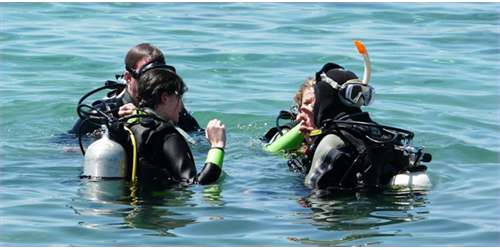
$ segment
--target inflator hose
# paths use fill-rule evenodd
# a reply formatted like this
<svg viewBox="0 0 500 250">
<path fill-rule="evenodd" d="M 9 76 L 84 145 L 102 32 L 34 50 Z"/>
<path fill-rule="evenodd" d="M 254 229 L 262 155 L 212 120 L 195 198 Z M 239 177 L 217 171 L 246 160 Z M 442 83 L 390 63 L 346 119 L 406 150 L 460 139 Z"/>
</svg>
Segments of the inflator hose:
<svg viewBox="0 0 500 250">
<path fill-rule="evenodd" d="M 133 161 L 132 174 L 131 181 L 134 182 L 136 178 L 137 166 L 137 150 L 135 137 L 133 133 L 128 127 L 124 126 L 123 126 L 125 130 L 129 132 L 130 134 L 131 139 L 133 147 Z"/>
</svg>

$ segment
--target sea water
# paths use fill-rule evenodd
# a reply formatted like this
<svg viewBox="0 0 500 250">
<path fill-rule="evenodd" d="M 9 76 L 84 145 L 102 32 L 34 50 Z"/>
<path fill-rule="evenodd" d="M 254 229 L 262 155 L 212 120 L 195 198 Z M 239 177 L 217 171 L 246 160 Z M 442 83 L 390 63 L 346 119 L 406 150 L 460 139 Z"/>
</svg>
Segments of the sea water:
<svg viewBox="0 0 500 250">
<path fill-rule="evenodd" d="M 33 3 L 1 3 L 1 139 L 1 246 L 274 246 L 499 246 L 499 3 L 267 3 L 263 2 L 175 3 Z M 213 118 L 220 119 L 226 126 L 228 140 L 222 178 L 217 183 L 149 194 L 133 195 L 122 181 L 89 181 L 77 179 L 83 168 L 83 158 L 76 139 L 65 134 L 77 120 L 76 105 L 82 96 L 124 72 L 124 58 L 130 47 L 143 42 L 152 43 L 163 51 L 168 63 L 174 65 L 189 87 L 184 104 L 203 127 Z M 374 104 L 365 108 L 378 123 L 410 130 L 416 134 L 414 146 L 424 146 L 433 157 L 428 172 L 436 184 L 430 190 L 379 194 L 349 193 L 327 194 L 303 186 L 304 175 L 289 171 L 286 161 L 290 156 L 265 152 L 259 139 L 273 125 L 280 110 L 288 110 L 297 87 L 329 61 L 337 63 L 363 77 L 363 59 L 354 46 L 353 40 L 361 40 L 368 50 L 372 63 L 371 84 L 377 92 Z M 198 169 L 203 166 L 207 149 L 203 145 L 193 148 Z"/>
</svg>

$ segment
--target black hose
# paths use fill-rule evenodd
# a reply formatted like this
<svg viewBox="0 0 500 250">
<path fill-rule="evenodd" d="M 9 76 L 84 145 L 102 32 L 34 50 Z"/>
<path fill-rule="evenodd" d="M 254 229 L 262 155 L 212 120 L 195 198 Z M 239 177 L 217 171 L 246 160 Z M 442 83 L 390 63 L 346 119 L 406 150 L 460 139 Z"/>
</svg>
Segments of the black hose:
<svg viewBox="0 0 500 250">
<path fill-rule="evenodd" d="M 94 94 L 105 89 L 111 89 L 126 88 L 128 85 L 111 81 L 106 81 L 105 86 L 100 87 L 91 91 L 82 97 L 79 101 L 77 107 L 77 113 L 82 122 L 79 127 L 77 136 L 78 136 L 79 145 L 83 155 L 85 155 L 85 151 L 83 146 L 82 137 L 82 129 L 84 124 L 88 122 L 96 126 L 104 125 L 108 125 L 108 123 L 114 118 L 105 113 L 111 113 L 113 110 L 104 112 L 98 109 L 93 106 L 86 104 L 81 104 L 85 99 Z M 86 107 L 94 111 L 92 112 L 87 111 L 81 109 L 85 107 Z M 89 117 L 84 117 L 85 114 Z"/>
<path fill-rule="evenodd" d="M 79 105 L 88 97 L 94 94 L 95 93 L 105 89 L 114 89 L 126 87 L 127 85 L 122 83 L 112 82 L 112 83 L 108 85 L 109 81 L 107 81 L 105 86 L 100 87 L 91 91 L 82 97 L 78 103 L 78 105 Z"/>
<path fill-rule="evenodd" d="M 281 130 L 281 128 L 279 124 L 279 120 L 282 119 L 293 119 L 293 116 L 291 112 L 283 110 L 282 109 L 276 119 L 276 127 L 280 136 L 283 136 L 283 134 Z"/>
<path fill-rule="evenodd" d="M 83 147 L 82 138 L 82 129 L 84 124 L 88 122 L 98 126 L 103 124 L 105 125 L 113 119 L 114 118 L 107 115 L 107 114 L 96 108 L 90 105 L 86 104 L 79 104 L 77 108 L 77 112 L 81 119 L 82 119 L 82 123 L 80 125 L 77 136 L 78 136 L 79 144 L 81 150 L 83 155 L 85 155 L 85 151 Z M 82 107 L 87 107 L 95 111 L 103 117 L 95 118 L 83 118 L 83 117 L 80 112 Z M 98 120 L 102 120 L 105 122 L 101 123 L 96 123 L 91 119 Z"/>
</svg>

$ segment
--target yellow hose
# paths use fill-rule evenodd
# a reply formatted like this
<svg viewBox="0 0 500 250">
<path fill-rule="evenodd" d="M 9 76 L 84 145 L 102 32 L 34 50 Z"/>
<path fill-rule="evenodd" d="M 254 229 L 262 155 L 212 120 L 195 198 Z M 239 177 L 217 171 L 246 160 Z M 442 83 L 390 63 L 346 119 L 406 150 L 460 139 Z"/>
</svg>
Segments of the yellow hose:
<svg viewBox="0 0 500 250">
<path fill-rule="evenodd" d="M 124 126 L 125 130 L 127 130 L 130 134 L 131 139 L 133 147 L 133 159 L 132 176 L 131 181 L 134 182 L 136 177 L 137 165 L 137 152 L 136 141 L 133 133 L 128 127 Z"/>
</svg>

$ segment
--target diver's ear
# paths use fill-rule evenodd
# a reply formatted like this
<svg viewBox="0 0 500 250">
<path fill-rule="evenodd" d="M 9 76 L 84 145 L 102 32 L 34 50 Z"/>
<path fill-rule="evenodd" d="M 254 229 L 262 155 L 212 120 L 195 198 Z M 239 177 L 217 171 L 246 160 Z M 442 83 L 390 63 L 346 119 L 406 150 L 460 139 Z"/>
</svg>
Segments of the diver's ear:
<svg viewBox="0 0 500 250">
<path fill-rule="evenodd" d="M 133 77 L 132 76 L 130 73 L 131 72 L 125 71 L 124 76 L 125 79 L 127 84 L 129 84 Z"/>
<path fill-rule="evenodd" d="M 161 96 L 161 103 L 166 104 L 168 104 L 168 101 L 170 97 L 169 96 L 167 92 L 163 92 Z"/>
</svg>

